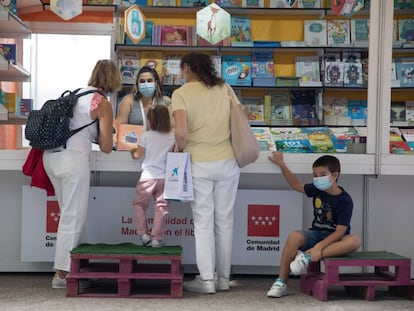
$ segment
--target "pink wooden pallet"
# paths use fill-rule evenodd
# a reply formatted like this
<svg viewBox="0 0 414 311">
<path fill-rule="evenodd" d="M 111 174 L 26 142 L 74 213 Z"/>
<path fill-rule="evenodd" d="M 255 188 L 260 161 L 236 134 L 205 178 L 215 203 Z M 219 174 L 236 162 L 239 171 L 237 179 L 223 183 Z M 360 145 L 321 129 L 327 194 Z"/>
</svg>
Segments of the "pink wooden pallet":
<svg viewBox="0 0 414 311">
<path fill-rule="evenodd" d="M 71 272 L 66 276 L 67 284 L 67 297 L 77 297 L 148 298 L 182 298 L 183 274 L 181 263 L 181 255 L 161 254 L 154 255 L 132 254 L 98 254 L 94 253 L 88 254 L 83 253 L 81 254 L 71 254 Z M 94 284 L 105 281 L 115 283 L 115 292 L 97 288 Z M 92 287 L 82 290 L 79 289 L 79 280 L 92 280 Z M 166 286 L 169 287 L 165 292 Z"/>
<path fill-rule="evenodd" d="M 309 266 L 307 274 L 301 277 L 301 288 L 304 293 L 311 295 L 322 301 L 328 300 L 328 290 L 329 286 L 344 286 L 349 292 L 361 294 L 367 300 L 371 301 L 375 299 L 375 288 L 381 286 L 386 286 L 391 293 L 414 299 L 414 281 L 410 280 L 411 272 L 411 259 L 388 252 L 355 252 L 344 257 L 336 257 L 326 258 L 321 261 L 324 265 L 325 269 L 324 273 L 321 272 L 320 262 L 313 263 Z M 339 267 L 374 267 L 374 273 L 340 273 Z"/>
</svg>

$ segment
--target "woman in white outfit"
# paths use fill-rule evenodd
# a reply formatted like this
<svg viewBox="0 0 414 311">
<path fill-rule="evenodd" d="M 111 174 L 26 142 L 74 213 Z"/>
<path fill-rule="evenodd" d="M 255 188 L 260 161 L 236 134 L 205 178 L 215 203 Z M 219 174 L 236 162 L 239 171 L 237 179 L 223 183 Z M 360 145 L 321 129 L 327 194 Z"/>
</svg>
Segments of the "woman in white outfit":
<svg viewBox="0 0 414 311">
<path fill-rule="evenodd" d="M 66 288 L 66 275 L 70 270 L 70 251 L 77 246 L 86 220 L 89 199 L 90 177 L 89 159 L 92 142 L 97 139 L 101 151 L 105 153 L 111 153 L 113 144 L 112 137 L 113 112 L 111 103 L 102 95 L 98 93 L 92 93 L 80 97 L 74 108 L 73 116 L 70 120 L 70 130 L 76 129 L 95 120 L 99 121 L 88 126 L 69 138 L 66 148 L 60 147 L 50 150 L 46 150 L 43 155 L 43 163 L 46 171 L 54 187 L 60 210 L 60 218 L 57 235 L 54 267 L 56 271 L 52 283 L 52 288 Z M 93 89 L 100 90 L 106 94 L 112 93 L 118 90 L 121 85 L 120 71 L 112 60 L 101 60 L 96 63 L 86 88 L 80 90 L 79 92 Z"/>
</svg>

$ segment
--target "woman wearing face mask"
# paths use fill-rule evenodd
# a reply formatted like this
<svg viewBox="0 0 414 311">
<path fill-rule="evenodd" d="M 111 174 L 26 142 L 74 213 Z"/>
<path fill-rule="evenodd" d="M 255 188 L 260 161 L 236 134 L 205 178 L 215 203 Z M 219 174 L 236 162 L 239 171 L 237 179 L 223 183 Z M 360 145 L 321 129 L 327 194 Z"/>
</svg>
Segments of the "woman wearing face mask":
<svg viewBox="0 0 414 311">
<path fill-rule="evenodd" d="M 130 124 L 147 126 L 145 116 L 148 110 L 151 106 L 159 104 L 169 106 L 171 101 L 168 96 L 163 96 L 162 85 L 159 77 L 156 71 L 150 67 L 144 66 L 139 71 L 137 75 L 136 83 L 135 83 L 131 94 L 124 96 L 120 104 L 116 118 L 119 124 Z"/>
</svg>

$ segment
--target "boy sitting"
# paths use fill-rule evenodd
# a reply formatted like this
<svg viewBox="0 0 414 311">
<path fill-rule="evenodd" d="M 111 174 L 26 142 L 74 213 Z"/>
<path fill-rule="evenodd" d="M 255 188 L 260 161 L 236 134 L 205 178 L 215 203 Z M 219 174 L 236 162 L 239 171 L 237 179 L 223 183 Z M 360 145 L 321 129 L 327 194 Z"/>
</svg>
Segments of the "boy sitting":
<svg viewBox="0 0 414 311">
<path fill-rule="evenodd" d="M 290 187 L 313 198 L 314 216 L 311 229 L 302 231 L 295 231 L 290 234 L 283 249 L 280 265 L 279 276 L 267 293 L 267 297 L 281 297 L 287 295 L 287 283 L 289 275 L 289 270 L 295 275 L 305 274 L 310 261 L 318 261 L 325 257 L 342 256 L 357 250 L 362 243 L 356 235 L 350 235 L 350 225 L 353 207 L 353 201 L 349 194 L 341 187 L 336 184 L 340 174 L 340 162 L 336 157 L 329 155 L 320 156 L 313 164 L 313 183 L 305 184 L 299 181 L 286 165 L 281 152 L 273 152 L 269 160 L 278 165 Z"/>
</svg>

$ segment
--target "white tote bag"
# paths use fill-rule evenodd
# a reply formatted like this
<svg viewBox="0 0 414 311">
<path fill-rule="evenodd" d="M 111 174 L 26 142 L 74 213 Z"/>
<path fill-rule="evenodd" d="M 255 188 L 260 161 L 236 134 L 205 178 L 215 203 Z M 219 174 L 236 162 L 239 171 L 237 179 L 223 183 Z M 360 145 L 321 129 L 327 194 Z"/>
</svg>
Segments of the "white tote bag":
<svg viewBox="0 0 414 311">
<path fill-rule="evenodd" d="M 166 172 L 164 188 L 164 198 L 170 200 L 174 200 L 182 202 L 194 201 L 193 186 L 191 168 L 190 154 L 183 152 L 169 152 L 167 155 L 166 168 Z"/>
</svg>

